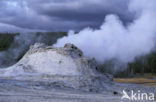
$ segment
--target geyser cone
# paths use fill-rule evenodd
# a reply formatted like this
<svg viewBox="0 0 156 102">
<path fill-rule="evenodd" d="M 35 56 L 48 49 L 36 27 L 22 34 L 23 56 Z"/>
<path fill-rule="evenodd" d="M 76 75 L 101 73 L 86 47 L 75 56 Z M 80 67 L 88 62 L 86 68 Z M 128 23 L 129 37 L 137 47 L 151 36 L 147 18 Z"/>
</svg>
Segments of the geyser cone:
<svg viewBox="0 0 156 102">
<path fill-rule="evenodd" d="M 111 78 L 105 75 L 102 75 L 97 72 L 95 68 L 96 68 L 96 64 L 94 60 L 84 57 L 82 51 L 80 50 L 75 46 L 71 44 L 67 44 L 63 47 L 59 48 L 55 48 L 50 46 L 46 46 L 43 44 L 36 44 L 33 46 L 31 46 L 30 50 L 26 53 L 24 57 L 16 64 L 8 68 L 1 70 L 0 69 L 1 77 L 2 78 L 8 78 L 12 77 L 13 79 L 24 80 L 46 81 L 51 82 L 61 82 L 65 86 L 77 88 L 84 87 L 93 87 L 98 88 L 102 87 L 102 82 L 106 82 L 110 81 Z"/>
</svg>

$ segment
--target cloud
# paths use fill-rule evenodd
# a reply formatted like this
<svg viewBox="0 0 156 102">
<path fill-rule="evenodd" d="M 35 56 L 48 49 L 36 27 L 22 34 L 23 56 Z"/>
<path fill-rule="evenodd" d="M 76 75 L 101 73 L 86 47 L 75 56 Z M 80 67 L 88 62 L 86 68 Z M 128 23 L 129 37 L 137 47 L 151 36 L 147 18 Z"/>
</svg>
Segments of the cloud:
<svg viewBox="0 0 156 102">
<path fill-rule="evenodd" d="M 3 23 L 14 25 L 22 28 L 29 29 L 38 29 L 50 31 L 67 31 L 70 29 L 77 30 L 81 30 L 82 28 L 90 26 L 91 27 L 96 28 L 100 27 L 101 23 L 104 19 L 107 14 L 115 14 L 119 16 L 121 20 L 125 23 L 127 22 L 131 22 L 134 18 L 134 14 L 128 11 L 128 6 L 129 0 L 100 0 L 1 0 L 0 3 L 0 22 Z"/>
<path fill-rule="evenodd" d="M 70 20 L 81 21 L 103 21 L 104 18 L 107 14 L 114 13 L 118 14 L 120 16 L 126 16 L 127 2 L 125 2 L 122 0 L 118 0 L 118 2 L 110 1 L 112 0 L 106 2 L 106 0 L 98 0 L 96 1 L 92 0 L 88 0 L 84 1 L 84 0 L 73 1 L 69 0 L 68 2 L 58 3 L 52 2 L 54 3 L 45 4 L 44 6 L 40 5 L 42 6 L 38 5 L 40 6 L 38 7 L 43 9 L 39 10 L 40 13 L 46 14 L 50 16 L 54 16 L 58 17 L 62 19 Z M 128 20 L 130 18 L 124 18 Z M 121 4 L 117 3 L 120 1 Z M 124 5 L 124 6 L 122 5 L 123 3 Z"/>
</svg>

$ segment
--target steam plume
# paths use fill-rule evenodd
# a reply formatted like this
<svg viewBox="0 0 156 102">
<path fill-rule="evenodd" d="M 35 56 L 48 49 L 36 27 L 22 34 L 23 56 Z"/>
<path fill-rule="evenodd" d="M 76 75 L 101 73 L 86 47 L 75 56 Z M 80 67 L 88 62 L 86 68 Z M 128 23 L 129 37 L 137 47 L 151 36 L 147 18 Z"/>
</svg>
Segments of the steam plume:
<svg viewBox="0 0 156 102">
<path fill-rule="evenodd" d="M 156 1 L 154 0 L 132 0 L 132 1 L 129 5 L 129 10 L 136 13 L 136 19 L 126 27 L 124 26 L 118 16 L 112 14 L 107 16 L 106 17 L 104 22 L 100 28 L 95 30 L 91 28 L 86 28 L 81 31 L 77 34 L 74 34 L 74 33 L 70 31 L 68 36 L 60 39 L 57 42 L 54 46 L 62 46 L 66 43 L 72 43 L 79 47 L 84 53 L 87 56 L 94 57 L 97 61 L 102 62 L 106 60 L 115 59 L 117 59 L 123 62 L 129 62 L 133 61 L 136 56 L 139 56 L 143 54 L 147 54 L 151 51 L 155 44 L 154 37 L 155 39 L 156 29 L 156 20 L 155 22 L 156 15 L 155 10 L 156 12 Z"/>
</svg>

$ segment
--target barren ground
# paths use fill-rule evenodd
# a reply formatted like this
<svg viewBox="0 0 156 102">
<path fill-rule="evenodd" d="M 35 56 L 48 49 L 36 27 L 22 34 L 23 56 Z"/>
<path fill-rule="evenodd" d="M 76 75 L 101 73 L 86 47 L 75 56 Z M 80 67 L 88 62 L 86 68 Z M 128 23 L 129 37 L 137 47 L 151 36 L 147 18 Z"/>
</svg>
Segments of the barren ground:
<svg viewBox="0 0 156 102">
<path fill-rule="evenodd" d="M 28 82 L 22 81 L 4 79 L 0 79 L 0 102 L 130 102 L 132 101 L 125 100 L 121 100 L 121 93 L 114 95 L 113 92 L 118 91 L 118 92 L 123 90 L 125 88 L 131 88 L 136 90 L 141 89 L 147 89 L 144 91 L 151 91 L 156 92 L 155 89 L 156 89 L 155 87 L 145 88 L 141 88 L 140 86 L 130 85 L 122 84 L 124 85 L 119 84 L 111 85 L 106 84 L 106 87 L 110 88 L 110 89 L 103 92 L 86 92 L 78 90 L 73 90 L 69 88 L 65 88 L 63 89 L 59 87 L 55 86 L 43 86 L 39 84 L 27 81 Z M 143 102 L 142 100 L 141 102 Z"/>
</svg>

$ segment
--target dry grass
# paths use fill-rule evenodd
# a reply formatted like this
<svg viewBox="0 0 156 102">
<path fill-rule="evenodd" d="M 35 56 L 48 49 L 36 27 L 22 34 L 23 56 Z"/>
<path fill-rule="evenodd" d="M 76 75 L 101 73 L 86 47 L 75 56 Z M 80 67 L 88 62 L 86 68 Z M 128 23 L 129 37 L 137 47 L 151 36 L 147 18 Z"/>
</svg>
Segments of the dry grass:
<svg viewBox="0 0 156 102">
<path fill-rule="evenodd" d="M 115 82 L 128 83 L 142 84 L 145 83 L 156 83 L 156 80 L 149 79 L 143 78 L 115 78 L 114 80 Z"/>
<path fill-rule="evenodd" d="M 156 86 L 156 80 L 155 80 L 151 78 L 156 78 L 154 74 L 154 76 L 150 74 L 146 74 L 141 77 L 127 78 L 114 78 L 114 80 L 115 82 L 124 83 L 136 84 L 140 84 L 146 86 Z"/>
</svg>

